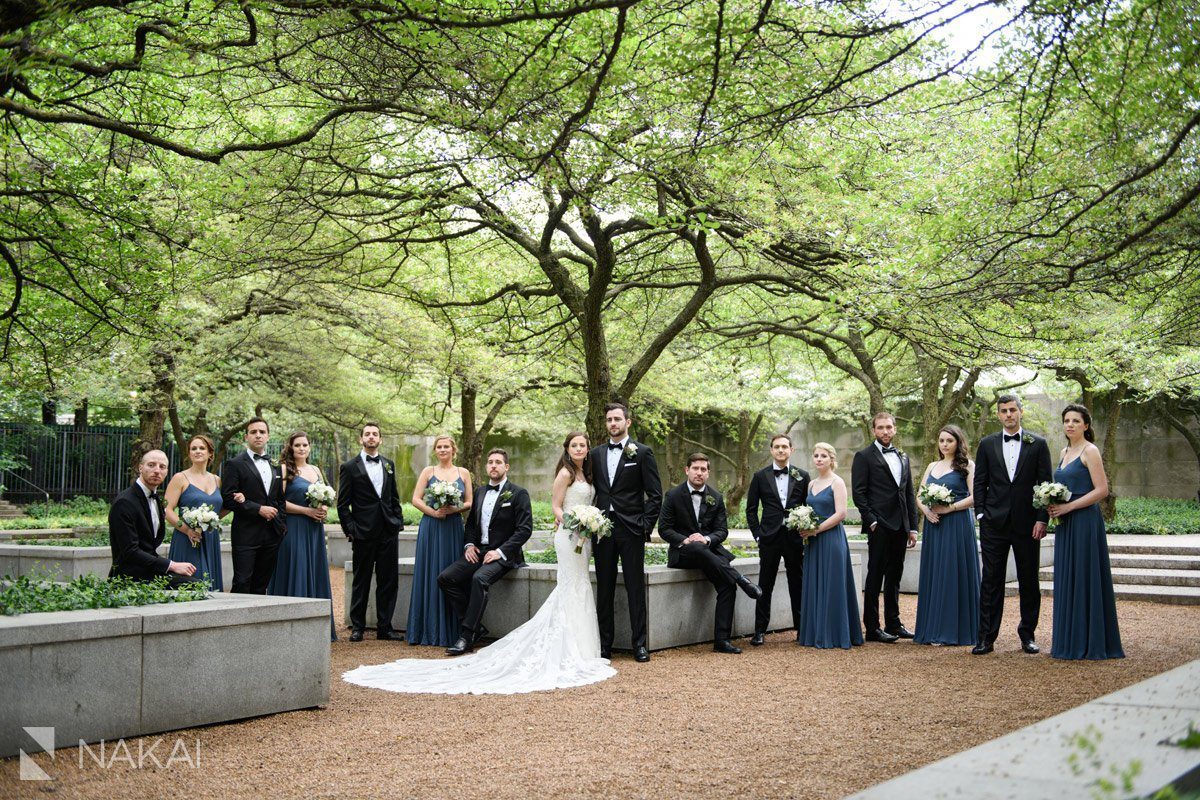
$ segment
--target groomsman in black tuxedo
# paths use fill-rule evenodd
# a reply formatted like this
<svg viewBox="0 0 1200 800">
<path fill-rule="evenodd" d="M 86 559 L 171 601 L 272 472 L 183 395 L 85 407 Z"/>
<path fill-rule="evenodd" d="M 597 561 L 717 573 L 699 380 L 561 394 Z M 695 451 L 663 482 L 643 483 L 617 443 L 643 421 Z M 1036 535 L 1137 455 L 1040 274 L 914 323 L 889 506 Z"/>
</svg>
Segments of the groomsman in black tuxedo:
<svg viewBox="0 0 1200 800">
<path fill-rule="evenodd" d="M 670 546 L 668 552 L 668 566 L 672 568 L 701 570 L 713 585 L 717 594 L 714 627 L 714 652 L 738 654 L 743 651 L 731 643 L 736 588 L 741 587 L 751 599 L 761 600 L 763 591 L 729 564 L 734 558 L 721 544 L 728 537 L 727 514 L 722 495 L 707 485 L 710 467 L 709 458 L 700 452 L 688 456 L 685 482 L 667 492 L 663 502 L 659 522 L 659 534 Z"/>
<path fill-rule="evenodd" d="M 393 462 L 379 454 L 381 431 L 377 423 L 367 422 L 360 429 L 361 452 L 340 467 L 337 504 L 342 530 L 352 546 L 353 570 L 350 615 L 352 642 L 362 641 L 373 572 L 376 582 L 377 639 L 402 641 L 404 637 L 392 629 L 398 584 L 398 534 L 404 527 Z"/>
<path fill-rule="evenodd" d="M 138 469 L 139 476 L 133 484 L 118 494 L 111 505 L 108 521 L 113 563 L 108 577 L 125 576 L 141 581 L 148 581 L 160 576 L 167 576 L 172 589 L 201 579 L 195 575 L 195 565 L 185 562 L 175 562 L 158 555 L 157 548 L 165 537 L 163 510 L 158 490 L 168 471 L 167 455 L 162 450 L 150 450 L 141 457 Z"/>
<path fill-rule="evenodd" d="M 982 563 L 979 641 L 971 652 L 979 656 L 992 652 L 1002 619 L 1008 553 L 1011 546 L 1016 565 L 1019 588 L 1021 618 L 1017 631 L 1025 653 L 1035 654 L 1041 651 L 1034 638 L 1040 610 L 1039 557 L 1040 541 L 1047 533 L 1048 511 L 1033 509 L 1033 486 L 1052 480 L 1050 451 L 1046 439 L 1023 430 L 1021 423 L 1023 408 L 1018 396 L 1006 394 L 997 399 L 997 413 L 1004 431 L 984 437 L 978 445 L 973 485 L 975 507 L 979 523 Z"/>
<path fill-rule="evenodd" d="M 268 423 L 260 417 L 255 417 L 246 423 L 244 438 L 248 450 L 224 463 L 221 475 L 221 489 L 224 507 L 232 510 L 233 516 L 230 535 L 234 573 L 230 592 L 264 594 L 274 572 L 279 544 L 286 532 L 283 514 L 284 505 L 279 465 L 271 462 L 265 451 L 269 436 Z M 234 497 L 240 494 L 245 498 L 239 503 Z"/>
<path fill-rule="evenodd" d="M 755 631 L 750 642 L 753 646 L 762 645 L 769 624 L 772 594 L 781 558 L 785 564 L 794 627 L 799 635 L 803 572 L 804 541 L 798 534 L 787 529 L 784 523 L 789 510 L 806 504 L 810 479 L 809 473 L 789 463 L 794 448 L 787 434 L 777 434 L 770 442 L 773 463 L 752 476 L 747 496 L 746 517 L 753 536 L 758 545 L 761 571 L 759 579 L 762 595 L 756 606 Z"/>
<path fill-rule="evenodd" d="M 489 482 L 477 487 L 465 531 L 466 539 L 463 556 L 440 573 L 437 580 L 439 586 L 462 621 L 460 637 L 446 652 L 450 655 L 460 655 L 470 651 L 487 632 L 481 621 L 487 604 L 490 587 L 514 569 L 524 566 L 522 547 L 531 535 L 533 522 L 530 497 L 525 489 L 507 480 L 509 462 L 506 450 L 495 448 L 488 452 L 486 466 Z"/>
<path fill-rule="evenodd" d="M 610 658 L 615 635 L 614 606 L 618 557 L 620 561 L 628 603 L 635 661 L 649 662 L 644 558 L 645 546 L 658 519 L 662 501 L 662 487 L 652 449 L 629 438 L 630 415 L 627 407 L 620 403 L 609 403 L 605 409 L 605 423 L 611 440 L 606 444 L 597 446 L 591 451 L 592 471 L 596 492 L 595 503 L 613 523 L 613 534 L 595 542 L 593 550 L 597 577 L 597 612 L 602 658 Z"/>
<path fill-rule="evenodd" d="M 875 440 L 867 447 L 855 454 L 852 469 L 852 491 L 854 502 L 861 514 L 862 526 L 868 537 L 868 562 L 864 590 L 864 621 L 866 640 L 893 643 L 899 638 L 913 638 L 913 633 L 901 624 L 899 613 L 899 588 L 902 577 L 906 548 L 916 547 L 918 515 L 909 458 L 892 444 L 896 430 L 894 417 L 889 412 L 881 412 L 871 421 Z M 881 586 L 884 597 L 885 627 L 881 628 L 879 620 L 879 597 Z"/>
</svg>

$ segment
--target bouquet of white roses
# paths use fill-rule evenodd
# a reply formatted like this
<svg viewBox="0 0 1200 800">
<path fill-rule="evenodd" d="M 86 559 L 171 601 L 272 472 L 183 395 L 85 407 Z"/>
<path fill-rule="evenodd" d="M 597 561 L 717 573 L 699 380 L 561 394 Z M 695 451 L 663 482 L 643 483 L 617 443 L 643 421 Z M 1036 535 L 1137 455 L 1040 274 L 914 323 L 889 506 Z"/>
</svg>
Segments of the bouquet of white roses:
<svg viewBox="0 0 1200 800">
<path fill-rule="evenodd" d="M 582 505 L 574 508 L 564 515 L 562 524 L 564 529 L 571 533 L 578 543 L 575 549 L 575 553 L 582 553 L 583 541 L 591 537 L 594 541 L 611 535 L 612 529 L 612 523 L 597 507 L 589 505 Z"/>
<path fill-rule="evenodd" d="M 795 532 L 814 529 L 819 524 L 814 511 L 810 506 L 804 505 L 792 509 L 788 514 L 785 520 L 785 525 L 789 529 Z"/>
<path fill-rule="evenodd" d="M 917 499 L 927 507 L 931 508 L 935 506 L 950 506 L 953 502 L 953 495 L 951 490 L 947 487 L 938 483 L 925 483 L 920 486 L 917 492 Z"/>
<path fill-rule="evenodd" d="M 423 496 L 424 502 L 433 509 L 450 508 L 458 507 L 463 505 L 463 496 L 457 482 L 434 480 L 426 489 Z"/>
<path fill-rule="evenodd" d="M 336 498 L 336 491 L 329 485 L 320 481 L 316 481 L 309 486 L 306 492 L 306 499 L 310 507 L 317 508 L 328 508 L 334 505 Z"/>
<path fill-rule="evenodd" d="M 211 504 L 202 504 L 195 507 L 186 507 L 181 510 L 180 517 L 185 524 L 194 530 L 205 532 L 220 532 L 220 517 Z M 199 547 L 199 542 L 193 541 L 193 547 Z"/>
<path fill-rule="evenodd" d="M 1064 484 L 1056 482 L 1044 482 L 1033 486 L 1033 504 L 1035 508 L 1044 509 L 1050 506 L 1067 502 L 1071 496 L 1071 492 Z"/>
</svg>

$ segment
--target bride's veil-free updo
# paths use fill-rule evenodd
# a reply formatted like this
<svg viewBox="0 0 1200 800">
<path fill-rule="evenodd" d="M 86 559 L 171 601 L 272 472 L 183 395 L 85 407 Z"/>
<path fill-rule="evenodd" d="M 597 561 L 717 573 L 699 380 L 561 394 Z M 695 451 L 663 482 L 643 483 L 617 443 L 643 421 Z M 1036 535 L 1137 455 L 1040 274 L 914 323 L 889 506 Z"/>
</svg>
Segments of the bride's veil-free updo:
<svg viewBox="0 0 1200 800">
<path fill-rule="evenodd" d="M 571 474 L 573 481 L 581 477 L 589 484 L 593 483 L 590 453 L 590 440 L 586 433 L 581 431 L 572 431 L 566 435 L 562 447 L 562 453 L 553 473 L 557 475 L 560 470 L 565 469 Z M 571 457 L 568 449 L 571 442 L 578 437 L 583 437 L 589 446 L 589 451 L 584 458 L 582 468 L 582 476 Z"/>
</svg>

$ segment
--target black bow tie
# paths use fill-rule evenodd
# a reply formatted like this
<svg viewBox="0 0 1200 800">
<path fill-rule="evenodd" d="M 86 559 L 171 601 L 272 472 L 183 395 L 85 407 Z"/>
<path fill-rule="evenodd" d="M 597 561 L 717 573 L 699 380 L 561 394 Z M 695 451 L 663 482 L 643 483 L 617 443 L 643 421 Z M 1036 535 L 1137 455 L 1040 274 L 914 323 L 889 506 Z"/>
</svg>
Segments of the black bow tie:
<svg viewBox="0 0 1200 800">
<path fill-rule="evenodd" d="M 486 486 L 485 491 L 493 491 L 493 490 L 497 491 L 501 488 L 500 485 L 494 485 L 490 484 Z"/>
<path fill-rule="evenodd" d="M 257 460 L 268 461 L 270 460 L 268 456 L 261 454 L 254 453 L 256 454 L 252 454 L 253 459 L 257 461 Z"/>
<path fill-rule="evenodd" d="M 158 498 L 158 494 L 157 491 L 152 491 L 147 497 L 147 499 L 157 502 Z"/>
<path fill-rule="evenodd" d="M 691 495 L 694 496 L 700 496 L 702 497 L 705 493 L 703 490 L 691 490 Z"/>
<path fill-rule="evenodd" d="M 381 459 L 379 455 L 374 456 L 366 455 L 366 460 L 371 463 L 379 463 Z"/>
<path fill-rule="evenodd" d="M 1008 435 L 1010 434 L 1003 434 L 1003 442 L 1015 441 L 1019 441 L 1020 437 L 1020 434 Z"/>
<path fill-rule="evenodd" d="M 619 450 L 624 446 L 620 443 L 611 443 L 611 442 L 607 445 L 610 450 Z"/>
<path fill-rule="evenodd" d="M 787 474 L 788 470 L 787 468 L 775 468 L 773 470 L 775 477 L 779 477 Z"/>
<path fill-rule="evenodd" d="M 897 448 L 890 446 L 886 446 L 882 447 L 883 454 L 892 453 L 898 453 Z"/>
</svg>

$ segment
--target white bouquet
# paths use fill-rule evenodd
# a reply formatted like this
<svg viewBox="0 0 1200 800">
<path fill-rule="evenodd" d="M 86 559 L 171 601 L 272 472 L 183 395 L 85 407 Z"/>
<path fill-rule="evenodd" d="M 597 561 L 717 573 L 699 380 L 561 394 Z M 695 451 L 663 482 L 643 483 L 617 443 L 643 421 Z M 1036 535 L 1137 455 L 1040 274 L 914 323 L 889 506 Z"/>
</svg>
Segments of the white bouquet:
<svg viewBox="0 0 1200 800">
<path fill-rule="evenodd" d="M 1033 486 L 1033 504 L 1035 508 L 1044 509 L 1052 505 L 1064 503 L 1070 499 L 1072 493 L 1064 484 L 1055 482 L 1045 482 Z"/>
<path fill-rule="evenodd" d="M 797 532 L 816 528 L 818 524 L 815 513 L 810 506 L 804 505 L 792 509 L 788 514 L 785 520 L 785 526 L 789 529 Z"/>
<path fill-rule="evenodd" d="M 947 487 L 938 483 L 925 483 L 920 486 L 917 492 L 917 499 L 927 507 L 931 508 L 935 506 L 949 506 L 954 502 L 952 491 Z"/>
<path fill-rule="evenodd" d="M 205 532 L 220 532 L 220 517 L 211 504 L 202 504 L 195 507 L 186 507 L 181 510 L 180 517 L 185 524 L 194 530 Z M 199 548 L 199 542 L 192 541 L 193 546 Z"/>
<path fill-rule="evenodd" d="M 317 481 L 310 484 L 306 492 L 306 499 L 310 507 L 317 508 L 328 508 L 334 505 L 336 498 L 336 491 L 329 485 L 320 481 Z"/>
<path fill-rule="evenodd" d="M 434 509 L 459 507 L 463 505 L 463 496 L 457 482 L 435 480 L 426 488 L 423 497 L 425 503 Z"/>
<path fill-rule="evenodd" d="M 612 534 L 612 523 L 597 507 L 589 505 L 581 505 L 574 508 L 563 516 L 563 528 L 572 534 L 578 544 L 575 549 L 575 553 L 581 553 L 584 540 L 589 538 L 597 540 Z"/>
</svg>

